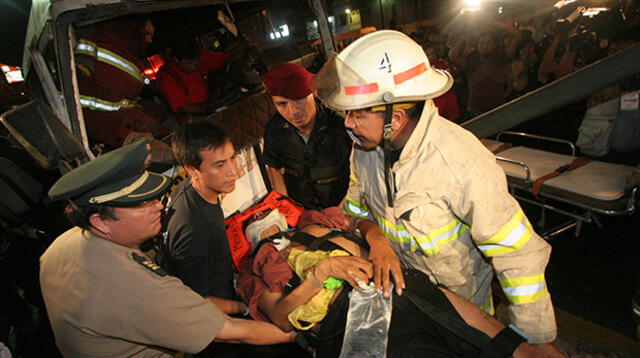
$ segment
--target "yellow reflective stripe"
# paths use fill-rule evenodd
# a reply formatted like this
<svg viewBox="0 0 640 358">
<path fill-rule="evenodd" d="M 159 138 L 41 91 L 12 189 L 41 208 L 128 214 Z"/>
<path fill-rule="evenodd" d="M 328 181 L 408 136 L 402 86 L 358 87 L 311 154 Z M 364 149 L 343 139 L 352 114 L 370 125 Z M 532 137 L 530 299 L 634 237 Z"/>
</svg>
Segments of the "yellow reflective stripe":
<svg viewBox="0 0 640 358">
<path fill-rule="evenodd" d="M 97 98 L 88 96 L 80 95 L 80 102 L 82 107 L 85 108 L 96 111 L 100 111 L 109 112 L 117 111 L 123 108 L 132 108 L 138 106 L 135 102 L 124 99 L 120 101 L 116 102 L 112 102 Z"/>
<path fill-rule="evenodd" d="M 492 297 L 490 294 L 489 299 L 489 300 L 484 304 L 480 306 L 480 309 L 490 314 L 490 315 L 494 315 L 495 311 Z"/>
<path fill-rule="evenodd" d="M 407 245 L 409 245 L 410 250 L 414 251 L 417 247 L 416 243 L 412 236 L 408 231 L 405 226 L 401 224 L 397 226 L 392 223 L 381 216 L 376 214 L 374 216 L 376 222 L 384 234 L 389 240 Z"/>
<path fill-rule="evenodd" d="M 544 274 L 530 276 L 506 279 L 500 280 L 500 285 L 502 286 L 503 290 L 509 301 L 513 304 L 523 304 L 532 303 L 537 301 L 548 294 L 548 292 L 545 281 Z"/>
<path fill-rule="evenodd" d="M 74 49 L 74 53 L 86 55 L 94 57 L 100 61 L 115 67 L 123 71 L 141 82 L 143 81 L 141 70 L 133 63 L 111 51 L 98 46 L 94 43 L 85 39 L 81 39 Z"/>
<path fill-rule="evenodd" d="M 350 180 L 359 185 L 360 185 L 360 181 L 357 178 L 353 172 L 351 172 L 350 175 Z"/>
<path fill-rule="evenodd" d="M 458 220 L 459 219 L 454 219 L 449 223 L 439 228 L 432 230 L 425 236 L 415 238 L 421 249 L 426 255 L 434 255 L 438 253 L 442 245 L 455 240 L 463 233 L 467 231 L 470 227 Z"/>
<path fill-rule="evenodd" d="M 347 196 L 345 201 L 343 210 L 349 215 L 364 218 L 368 217 L 368 212 L 367 208 L 363 205 Z"/>
<path fill-rule="evenodd" d="M 533 232 L 531 225 L 521 209 L 516 213 L 512 218 L 500 231 L 485 241 L 477 245 L 480 250 L 488 257 L 496 256 L 512 252 L 524 246 L 532 236 Z"/>
<path fill-rule="evenodd" d="M 98 60 L 118 68 L 130 75 L 136 79 L 142 82 L 142 77 L 140 69 L 136 65 L 122 57 L 113 52 L 103 48 L 98 47 L 97 56 Z"/>
<path fill-rule="evenodd" d="M 405 226 L 401 224 L 397 226 L 388 221 L 378 214 L 374 215 L 374 219 L 384 235 L 391 241 L 404 243 L 410 245 L 413 251 L 417 246 Z M 343 211 L 349 215 L 364 218 L 369 218 L 369 213 L 368 208 L 364 205 L 354 200 L 346 195 Z"/>
</svg>

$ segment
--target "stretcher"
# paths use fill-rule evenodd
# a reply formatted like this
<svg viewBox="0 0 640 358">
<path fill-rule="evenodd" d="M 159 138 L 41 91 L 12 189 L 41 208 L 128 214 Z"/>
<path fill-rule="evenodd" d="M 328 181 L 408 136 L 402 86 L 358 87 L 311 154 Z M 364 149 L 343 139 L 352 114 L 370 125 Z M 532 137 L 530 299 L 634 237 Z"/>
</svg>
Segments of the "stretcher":
<svg viewBox="0 0 640 358">
<path fill-rule="evenodd" d="M 519 200 L 541 208 L 539 227 L 543 230 L 541 235 L 547 240 L 573 228 L 575 236 L 579 236 L 582 224 L 595 222 L 600 227 L 599 216 L 627 215 L 634 212 L 638 198 L 638 183 L 628 184 L 628 180 L 634 172 L 634 168 L 626 165 L 608 163 L 591 159 L 576 157 L 576 150 L 574 144 L 568 141 L 516 132 L 501 132 L 496 139 L 482 139 L 483 144 L 496 155 L 496 159 L 505 172 L 511 194 Z M 563 154 L 519 145 L 515 146 L 503 140 L 507 136 L 531 139 L 541 142 L 549 142 L 566 146 L 568 154 Z M 570 220 L 550 229 L 546 229 L 547 211 L 554 211 Z"/>
</svg>

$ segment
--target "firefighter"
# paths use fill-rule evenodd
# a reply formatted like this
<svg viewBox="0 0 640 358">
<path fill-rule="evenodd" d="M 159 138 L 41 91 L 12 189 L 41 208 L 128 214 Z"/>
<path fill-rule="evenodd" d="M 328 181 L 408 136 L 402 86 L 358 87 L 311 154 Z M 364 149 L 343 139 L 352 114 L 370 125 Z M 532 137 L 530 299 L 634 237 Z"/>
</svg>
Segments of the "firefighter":
<svg viewBox="0 0 640 358">
<path fill-rule="evenodd" d="M 109 21 L 98 25 L 89 32 L 81 35 L 75 50 L 78 73 L 81 104 L 88 134 L 92 138 L 112 148 L 117 148 L 130 141 L 125 141 L 133 132 L 142 133 L 149 133 L 158 139 L 169 133 L 167 126 L 171 126 L 165 112 L 151 101 L 143 101 L 138 98 L 144 88 L 142 73 L 144 66 L 143 56 L 154 35 L 154 24 L 147 18 L 127 18 Z M 166 150 L 170 150 L 167 145 Z"/>
<path fill-rule="evenodd" d="M 356 141 L 351 160 L 351 180 L 344 206 L 344 211 L 352 217 L 352 226 L 363 234 L 371 248 L 369 258 L 374 263 L 374 281 L 377 288 L 389 295 L 393 278 L 396 293 L 401 294 L 405 286 L 401 268 L 415 268 L 427 274 L 434 283 L 445 287 L 471 301 L 488 312 L 494 313 L 490 284 L 495 273 L 509 302 L 509 312 L 513 328 L 527 337 L 528 342 L 557 353 L 550 344 L 556 337 L 556 326 L 553 308 L 544 275 L 551 247 L 535 233 L 516 200 L 509 194 L 505 176 L 492 155 L 475 136 L 439 115 L 432 99 L 447 91 L 453 85 L 449 73 L 432 68 L 420 46 L 401 32 L 386 30 L 372 33 L 357 40 L 325 64 L 312 83 L 324 104 L 335 110 L 346 111 L 345 126 L 352 134 Z"/>
</svg>

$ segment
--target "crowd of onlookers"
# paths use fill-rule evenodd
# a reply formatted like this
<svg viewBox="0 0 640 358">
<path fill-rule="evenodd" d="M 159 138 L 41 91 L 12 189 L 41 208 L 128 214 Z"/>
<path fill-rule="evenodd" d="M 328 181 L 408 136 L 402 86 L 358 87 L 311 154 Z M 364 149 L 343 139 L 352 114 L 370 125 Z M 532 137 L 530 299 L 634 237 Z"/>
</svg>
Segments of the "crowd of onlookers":
<svg viewBox="0 0 640 358">
<path fill-rule="evenodd" d="M 456 80 L 452 90 L 458 107 L 456 109 L 449 98 L 446 105 L 438 105 L 443 116 L 459 123 L 485 112 L 585 66 L 619 50 L 621 41 L 633 43 L 640 39 L 639 15 L 636 3 L 620 1 L 618 6 L 591 16 L 581 7 L 579 2 L 562 7 L 536 8 L 533 13 L 515 17 L 500 17 L 496 11 L 494 16 L 483 10 L 462 13 L 445 26 L 431 26 L 409 35 L 422 45 L 433 67 L 450 71 Z"/>
</svg>

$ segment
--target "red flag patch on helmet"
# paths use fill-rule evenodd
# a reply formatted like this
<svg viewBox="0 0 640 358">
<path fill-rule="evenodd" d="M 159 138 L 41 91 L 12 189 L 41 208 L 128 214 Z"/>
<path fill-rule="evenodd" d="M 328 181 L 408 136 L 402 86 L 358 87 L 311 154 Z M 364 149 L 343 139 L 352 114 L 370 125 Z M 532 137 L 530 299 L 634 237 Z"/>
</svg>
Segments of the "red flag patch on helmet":
<svg viewBox="0 0 640 358">
<path fill-rule="evenodd" d="M 410 69 L 400 73 L 394 75 L 394 82 L 396 85 L 404 82 L 418 76 L 419 75 L 427 71 L 426 63 L 422 63 Z"/>
<path fill-rule="evenodd" d="M 373 82 L 375 83 L 370 83 L 362 85 L 356 86 L 346 86 L 344 87 L 346 96 L 347 95 L 355 95 L 373 93 L 378 92 L 379 88 L 378 83 Z"/>
</svg>

